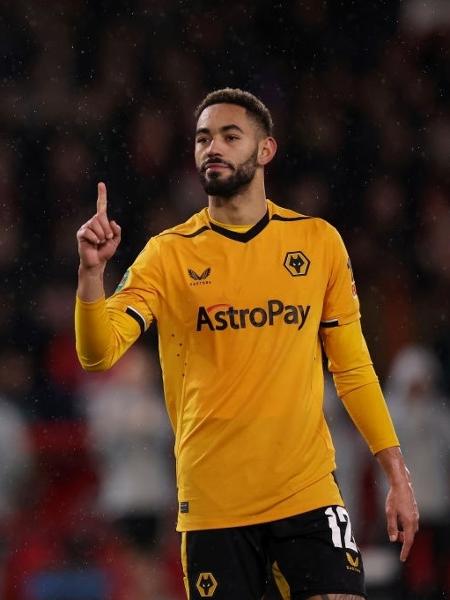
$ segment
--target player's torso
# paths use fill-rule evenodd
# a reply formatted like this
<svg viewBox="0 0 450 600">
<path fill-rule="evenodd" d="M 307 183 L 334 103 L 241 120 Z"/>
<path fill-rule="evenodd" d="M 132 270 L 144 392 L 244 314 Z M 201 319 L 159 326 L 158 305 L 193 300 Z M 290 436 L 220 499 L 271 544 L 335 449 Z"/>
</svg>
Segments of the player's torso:
<svg viewBox="0 0 450 600">
<path fill-rule="evenodd" d="M 237 239 L 210 229 L 191 237 L 174 236 L 164 244 L 161 258 L 165 281 L 159 319 L 160 346 L 168 400 L 179 392 L 179 388 L 171 393 L 174 381 L 168 381 L 168 371 L 182 379 L 183 400 L 195 403 L 197 414 L 211 411 L 211 397 L 219 398 L 217 409 L 222 416 L 232 416 L 239 406 L 240 396 L 253 397 L 257 392 L 267 398 L 266 410 L 273 410 L 271 396 L 278 385 L 274 372 L 287 390 L 297 387 L 299 378 L 306 387 L 311 384 L 313 362 L 318 360 L 318 333 L 329 270 L 321 236 L 317 234 L 317 219 L 300 218 L 296 220 L 270 220 L 260 232 Z"/>
<path fill-rule="evenodd" d="M 228 238 L 214 231 L 208 231 L 190 240 L 177 240 L 171 245 L 166 246 L 162 258 L 166 280 L 166 290 L 163 310 L 173 311 L 179 326 L 191 339 L 220 339 L 221 334 L 235 334 L 242 342 L 252 336 L 256 338 L 268 330 L 300 332 L 305 326 L 314 324 L 317 329 L 320 319 L 328 275 L 324 252 L 319 240 L 315 239 L 309 218 L 299 223 L 283 222 L 270 222 L 265 229 L 252 239 L 243 242 Z"/>
<path fill-rule="evenodd" d="M 210 229 L 190 238 L 180 237 L 166 242 L 160 254 L 165 283 L 158 324 L 167 404 L 176 432 L 176 451 L 180 500 L 189 505 L 189 514 L 182 515 L 180 527 L 224 525 L 224 514 L 243 524 L 258 514 L 258 518 L 277 518 L 301 506 L 297 498 L 299 490 L 332 469 L 332 451 L 322 418 L 322 361 L 318 333 L 329 274 L 329 265 L 318 220 L 300 218 L 294 221 L 272 220 L 256 235 L 237 240 Z M 273 464 L 270 486 L 266 479 L 267 464 Z M 284 506 L 285 497 L 292 497 L 292 506 Z M 195 522 L 196 514 L 202 514 L 205 520 Z M 282 461 L 270 461 L 273 456 L 283 457 Z"/>
</svg>

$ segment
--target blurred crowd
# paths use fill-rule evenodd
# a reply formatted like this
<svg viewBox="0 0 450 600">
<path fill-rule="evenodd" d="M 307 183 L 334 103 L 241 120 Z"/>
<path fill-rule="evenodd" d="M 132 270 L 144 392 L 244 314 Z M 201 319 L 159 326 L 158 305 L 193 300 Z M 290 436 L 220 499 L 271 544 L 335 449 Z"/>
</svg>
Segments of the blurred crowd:
<svg viewBox="0 0 450 600">
<path fill-rule="evenodd" d="M 206 204 L 193 164 L 193 110 L 207 92 L 218 87 L 241 87 L 259 95 L 272 111 L 280 151 L 267 171 L 267 196 L 281 205 L 329 220 L 341 231 L 351 256 L 362 307 L 364 331 L 391 409 L 418 494 L 423 525 L 409 563 L 401 570 L 396 553 L 385 544 L 382 477 L 329 386 L 327 408 L 340 462 L 338 474 L 365 556 L 371 599 L 445 599 L 450 589 L 450 421 L 450 320 L 450 5 L 447 0 L 347 3 L 336 0 L 288 0 L 281 2 L 230 3 L 177 0 L 60 0 L 48 3 L 31 0 L 7 0 L 0 5 L 0 272 L 3 284 L 0 290 L 0 597 L 9 600 L 179 600 L 183 595 L 179 564 L 171 432 L 164 411 L 154 329 L 107 375 L 84 375 L 77 362 L 74 348 L 73 309 L 77 267 L 76 230 L 95 210 L 96 182 L 107 183 L 110 215 L 122 225 L 123 242 L 107 273 L 110 293 L 149 236 L 181 221 Z"/>
</svg>

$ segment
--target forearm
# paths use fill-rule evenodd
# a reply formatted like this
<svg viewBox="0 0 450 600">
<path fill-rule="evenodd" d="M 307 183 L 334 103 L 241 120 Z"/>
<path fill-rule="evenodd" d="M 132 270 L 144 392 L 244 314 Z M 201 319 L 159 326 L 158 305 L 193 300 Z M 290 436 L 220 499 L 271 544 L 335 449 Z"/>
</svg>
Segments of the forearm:
<svg viewBox="0 0 450 600">
<path fill-rule="evenodd" d="M 77 297 L 86 302 L 93 302 L 105 297 L 104 285 L 103 280 L 105 267 L 106 263 L 98 267 L 86 268 L 81 265 L 79 266 L 78 275 L 78 280 Z"/>
<path fill-rule="evenodd" d="M 86 301 L 77 296 L 75 307 L 75 330 L 77 355 L 83 368 L 89 371 L 101 371 L 106 370 L 113 366 L 117 361 L 135 341 L 141 333 L 138 323 L 127 314 L 122 308 L 115 306 L 111 299 L 107 300 L 103 296 L 92 302 Z"/>
<path fill-rule="evenodd" d="M 84 369 L 90 371 L 106 370 L 111 366 L 112 362 L 113 334 L 109 317 L 107 313 L 106 302 L 103 295 L 99 298 L 93 301 L 86 301 L 81 296 L 77 295 L 75 307 L 75 325 L 76 349 L 79 360 Z"/>
<path fill-rule="evenodd" d="M 365 440 L 373 454 L 378 453 L 386 448 L 390 448 L 400 445 L 385 401 L 377 379 L 348 392 L 341 397 L 343 403 L 352 420 Z M 367 371 L 366 380 L 370 380 L 374 375 L 373 367 L 367 366 L 360 371 Z M 358 379 L 363 380 L 363 374 L 360 373 Z"/>
<path fill-rule="evenodd" d="M 86 268 L 80 265 L 78 273 L 78 281 L 77 296 L 75 308 L 75 321 L 76 349 L 82 367 L 89 371 L 104 370 L 110 367 L 109 357 L 112 339 L 111 325 L 107 314 L 103 278 L 105 265 L 91 268 Z"/>
<path fill-rule="evenodd" d="M 406 467 L 402 453 L 399 447 L 388 447 L 376 453 L 376 457 L 386 476 L 391 486 L 407 484 L 407 485 L 411 485 L 409 471 Z"/>
<path fill-rule="evenodd" d="M 346 325 L 338 327 L 322 332 L 322 337 L 326 353 L 329 359 L 329 368 L 332 373 L 337 392 L 351 418 L 369 446 L 372 452 L 376 453 L 386 448 L 398 445 L 398 440 L 375 372 L 373 368 L 369 352 L 362 333 L 359 320 Z"/>
</svg>

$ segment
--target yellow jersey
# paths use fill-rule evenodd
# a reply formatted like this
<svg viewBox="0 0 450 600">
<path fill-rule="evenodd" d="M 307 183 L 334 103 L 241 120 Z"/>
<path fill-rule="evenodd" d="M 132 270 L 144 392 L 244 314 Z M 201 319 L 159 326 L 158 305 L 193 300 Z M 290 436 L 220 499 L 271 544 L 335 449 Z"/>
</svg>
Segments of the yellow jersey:
<svg viewBox="0 0 450 600">
<path fill-rule="evenodd" d="M 271 521 L 330 504 L 343 502 L 330 476 L 335 467 L 334 449 L 323 411 L 323 362 L 321 334 L 359 321 L 359 304 L 348 255 L 338 231 L 323 219 L 304 216 L 268 201 L 266 215 L 246 232 L 231 230 L 209 220 L 206 208 L 182 224 L 152 237 L 125 275 L 116 292 L 106 301 L 77 303 L 77 344 L 81 363 L 92 369 L 109 368 L 154 319 L 158 326 L 159 350 L 167 409 L 174 432 L 179 508 L 178 530 L 188 530 L 238 526 Z M 342 372 L 371 364 L 364 342 L 359 342 L 356 362 L 354 355 L 339 368 Z M 384 410 L 381 447 L 397 445 L 397 439 Z M 108 328 L 108 336 L 98 353 L 88 338 L 94 329 Z M 381 445 L 373 438 L 368 442 L 379 450 Z M 97 320 L 88 321 L 90 310 Z"/>
</svg>

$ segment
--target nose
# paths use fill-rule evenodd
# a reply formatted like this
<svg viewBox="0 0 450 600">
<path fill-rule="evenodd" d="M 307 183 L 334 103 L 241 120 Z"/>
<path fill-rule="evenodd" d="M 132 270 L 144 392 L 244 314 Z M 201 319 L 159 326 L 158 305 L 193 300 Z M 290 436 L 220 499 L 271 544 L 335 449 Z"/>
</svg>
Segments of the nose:
<svg viewBox="0 0 450 600">
<path fill-rule="evenodd" d="M 207 148 L 206 147 L 206 152 L 207 156 L 220 156 L 222 155 L 221 146 L 220 140 L 218 138 L 214 137 L 215 138 L 212 138 Z"/>
</svg>

